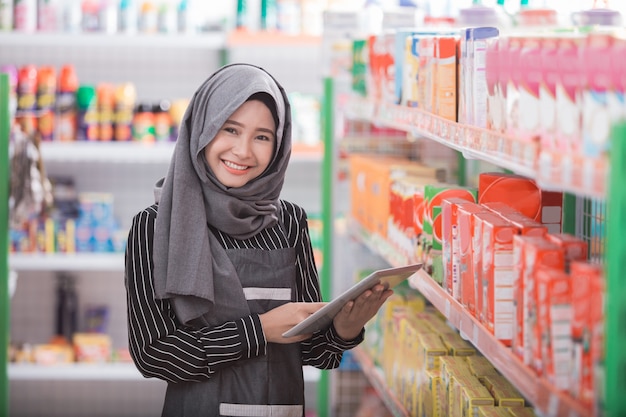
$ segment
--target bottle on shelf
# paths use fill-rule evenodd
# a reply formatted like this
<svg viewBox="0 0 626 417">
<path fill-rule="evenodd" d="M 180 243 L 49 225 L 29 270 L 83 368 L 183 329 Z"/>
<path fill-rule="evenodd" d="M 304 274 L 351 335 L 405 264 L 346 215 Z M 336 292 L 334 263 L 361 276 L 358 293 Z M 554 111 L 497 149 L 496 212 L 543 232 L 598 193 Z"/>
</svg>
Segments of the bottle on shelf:
<svg viewBox="0 0 626 417">
<path fill-rule="evenodd" d="M 70 64 L 62 66 L 59 74 L 57 90 L 56 105 L 56 111 L 57 115 L 56 124 L 57 136 L 58 140 L 63 142 L 74 141 L 76 138 L 77 125 L 76 102 L 76 92 L 78 88 L 78 78 L 74 66 Z"/>
</svg>

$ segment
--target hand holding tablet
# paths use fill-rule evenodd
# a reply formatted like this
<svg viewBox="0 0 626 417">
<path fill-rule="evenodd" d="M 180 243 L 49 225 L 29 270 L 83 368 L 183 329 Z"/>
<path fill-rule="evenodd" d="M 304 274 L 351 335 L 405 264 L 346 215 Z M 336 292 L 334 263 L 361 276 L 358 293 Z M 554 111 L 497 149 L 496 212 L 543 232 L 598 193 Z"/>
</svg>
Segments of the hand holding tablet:
<svg viewBox="0 0 626 417">
<path fill-rule="evenodd" d="M 366 290 L 371 288 L 379 282 L 390 289 L 407 279 L 421 268 L 423 264 L 419 263 L 405 266 L 378 270 L 361 280 L 343 293 L 310 316 L 283 334 L 283 337 L 290 337 L 302 334 L 312 333 L 325 328 L 329 326 L 333 319 L 348 301 L 353 300 Z"/>
</svg>

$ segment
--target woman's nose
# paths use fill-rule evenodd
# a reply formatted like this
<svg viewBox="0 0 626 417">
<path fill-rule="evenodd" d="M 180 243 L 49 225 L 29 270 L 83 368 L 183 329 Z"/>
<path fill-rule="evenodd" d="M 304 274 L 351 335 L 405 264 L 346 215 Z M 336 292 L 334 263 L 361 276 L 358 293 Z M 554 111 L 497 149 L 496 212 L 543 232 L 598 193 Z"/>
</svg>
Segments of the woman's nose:
<svg viewBox="0 0 626 417">
<path fill-rule="evenodd" d="M 251 153 L 251 146 L 252 142 L 249 138 L 245 137 L 241 137 L 236 142 L 233 148 L 233 153 L 239 156 L 240 157 L 245 157 L 250 155 Z"/>
</svg>

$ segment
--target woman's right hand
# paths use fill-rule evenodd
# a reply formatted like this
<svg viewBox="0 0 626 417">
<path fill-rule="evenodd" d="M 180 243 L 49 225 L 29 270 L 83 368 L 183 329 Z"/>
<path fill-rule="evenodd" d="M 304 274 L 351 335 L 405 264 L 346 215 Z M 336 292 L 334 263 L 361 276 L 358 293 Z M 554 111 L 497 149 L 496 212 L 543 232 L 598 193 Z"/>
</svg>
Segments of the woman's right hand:
<svg viewBox="0 0 626 417">
<path fill-rule="evenodd" d="M 311 315 L 328 303 L 322 302 L 289 302 L 259 315 L 262 326 L 265 336 L 267 342 L 287 344 L 303 341 L 311 337 L 311 334 L 307 334 L 290 337 L 283 337 L 282 334 Z"/>
</svg>

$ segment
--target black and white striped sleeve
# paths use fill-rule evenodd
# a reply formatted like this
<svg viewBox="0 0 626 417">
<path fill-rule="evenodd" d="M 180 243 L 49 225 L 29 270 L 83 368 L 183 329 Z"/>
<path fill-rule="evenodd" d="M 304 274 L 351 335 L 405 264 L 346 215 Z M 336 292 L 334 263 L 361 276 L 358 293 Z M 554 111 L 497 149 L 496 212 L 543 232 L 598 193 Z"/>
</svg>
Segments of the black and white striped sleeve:
<svg viewBox="0 0 626 417">
<path fill-rule="evenodd" d="M 306 212 L 300 207 L 285 201 L 283 207 L 288 212 L 293 214 L 291 219 L 286 218 L 285 222 L 290 238 L 290 243 L 296 246 L 296 260 L 298 301 L 313 302 L 322 301 L 318 272 L 313 253 Z M 322 369 L 330 369 L 337 368 L 340 364 L 344 351 L 351 349 L 363 342 L 364 329 L 357 338 L 351 341 L 345 341 L 339 336 L 331 325 L 328 329 L 314 333 L 313 337 L 301 343 L 304 365 L 310 365 Z"/>
<path fill-rule="evenodd" d="M 130 353 L 138 370 L 146 377 L 154 377 L 173 382 L 192 381 L 200 381 L 208 379 L 221 369 L 231 366 L 239 360 L 259 356 L 266 354 L 266 342 L 258 315 L 252 315 L 211 328 L 192 329 L 179 324 L 168 301 L 155 299 L 152 274 L 153 263 L 152 258 L 154 227 L 156 216 L 156 206 L 151 206 L 134 217 L 130 228 L 125 258 L 125 280 L 127 301 L 129 347 Z"/>
</svg>

